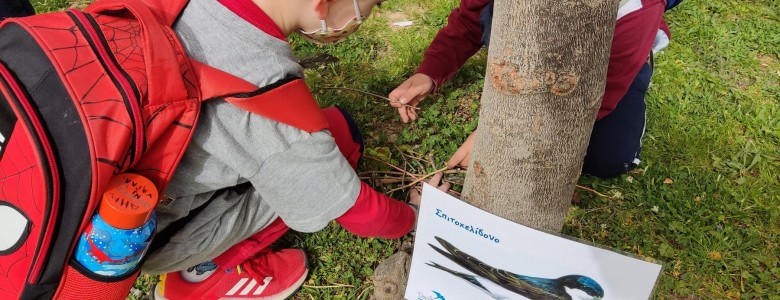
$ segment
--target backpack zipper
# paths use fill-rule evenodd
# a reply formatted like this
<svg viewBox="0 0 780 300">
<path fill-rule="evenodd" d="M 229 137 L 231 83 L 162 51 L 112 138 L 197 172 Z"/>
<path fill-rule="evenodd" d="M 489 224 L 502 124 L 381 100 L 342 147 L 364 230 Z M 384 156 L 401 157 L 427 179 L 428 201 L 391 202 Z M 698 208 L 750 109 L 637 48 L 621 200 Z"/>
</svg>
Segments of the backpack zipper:
<svg viewBox="0 0 780 300">
<path fill-rule="evenodd" d="M 44 161 L 49 164 L 43 168 L 47 181 L 47 197 L 43 228 L 40 238 L 43 242 L 37 248 L 34 256 L 35 260 L 28 281 L 31 285 L 37 283 L 42 267 L 47 262 L 53 237 L 52 237 L 59 209 L 58 201 L 53 201 L 60 198 L 59 172 L 52 148 L 48 141 L 48 136 L 35 110 L 14 77 L 4 64 L 0 64 L 0 78 L 3 84 L 10 89 L 9 93 L 13 99 L 8 100 L 13 101 L 20 111 L 24 112 L 22 116 L 37 136 L 34 140 L 39 149 L 43 150 L 45 157 Z"/>
<path fill-rule="evenodd" d="M 68 11 L 68 13 L 82 32 L 84 36 L 92 48 L 98 55 L 98 59 L 101 63 L 109 76 L 118 87 L 125 103 L 130 113 L 130 117 L 134 125 L 132 142 L 130 154 L 130 164 L 124 167 L 133 166 L 139 159 L 145 148 L 144 131 L 143 123 L 140 105 L 140 96 L 138 91 L 131 81 L 129 75 L 123 72 L 108 48 L 105 37 L 99 32 L 99 28 L 94 19 L 83 12 L 73 9 Z"/>
</svg>

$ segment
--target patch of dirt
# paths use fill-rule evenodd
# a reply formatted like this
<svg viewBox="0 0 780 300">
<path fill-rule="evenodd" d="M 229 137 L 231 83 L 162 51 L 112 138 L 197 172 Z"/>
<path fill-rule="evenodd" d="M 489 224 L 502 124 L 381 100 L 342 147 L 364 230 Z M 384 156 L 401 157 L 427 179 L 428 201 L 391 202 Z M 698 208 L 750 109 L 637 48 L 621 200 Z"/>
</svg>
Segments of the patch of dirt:
<svg viewBox="0 0 780 300">
<path fill-rule="evenodd" d="M 376 61 L 381 60 L 388 56 L 390 57 L 394 57 L 394 55 L 397 55 L 394 50 L 391 43 L 385 43 L 381 45 L 377 45 L 376 50 Z"/>
<path fill-rule="evenodd" d="M 394 23 L 404 21 L 408 21 L 408 16 L 405 12 L 393 11 L 389 11 L 382 14 L 387 19 L 388 23 L 388 24 L 391 28 L 398 29 L 398 28 L 399 27 L 391 25 Z"/>
<path fill-rule="evenodd" d="M 736 77 L 735 75 L 735 83 L 739 89 L 740 88 L 741 90 L 745 90 L 756 82 L 753 80 L 749 78 L 741 77 Z"/>
<path fill-rule="evenodd" d="M 465 120 L 472 119 L 474 112 L 478 112 L 478 105 L 480 98 L 481 94 L 470 94 L 463 97 L 460 97 L 457 101 L 456 116 Z M 477 106 L 475 111 L 474 106 Z"/>
<path fill-rule="evenodd" d="M 764 68 L 774 67 L 778 65 L 778 59 L 774 57 L 771 55 L 764 54 L 760 54 L 755 58 L 758 60 L 761 67 Z"/>
<path fill-rule="evenodd" d="M 386 136 L 388 142 L 394 144 L 397 140 L 399 135 L 404 128 L 403 124 L 397 121 L 396 120 L 401 118 L 397 116 L 397 111 L 391 108 L 388 108 L 391 114 L 395 115 L 394 119 L 381 122 L 377 122 L 373 127 L 375 132 L 377 132 Z"/>
<path fill-rule="evenodd" d="M 767 54 L 759 54 L 755 56 L 755 58 L 759 65 L 758 72 L 771 76 L 775 75 L 780 77 L 780 63 L 777 58 L 771 55 Z M 743 90 L 745 90 L 755 83 L 757 81 L 755 79 L 739 76 L 735 73 L 730 76 L 737 87 Z"/>
<path fill-rule="evenodd" d="M 96 0 L 72 0 L 74 1 L 70 1 L 70 8 L 83 9 L 90 4 Z"/>
<path fill-rule="evenodd" d="M 414 26 L 414 25 L 405 27 L 395 26 L 394 23 L 406 21 L 412 21 L 416 24 L 419 20 L 419 12 L 425 11 L 425 8 L 420 5 L 414 5 L 410 6 L 403 7 L 403 11 L 385 11 L 377 15 L 387 19 L 387 26 L 392 30 L 396 31 L 406 29 Z"/>
</svg>

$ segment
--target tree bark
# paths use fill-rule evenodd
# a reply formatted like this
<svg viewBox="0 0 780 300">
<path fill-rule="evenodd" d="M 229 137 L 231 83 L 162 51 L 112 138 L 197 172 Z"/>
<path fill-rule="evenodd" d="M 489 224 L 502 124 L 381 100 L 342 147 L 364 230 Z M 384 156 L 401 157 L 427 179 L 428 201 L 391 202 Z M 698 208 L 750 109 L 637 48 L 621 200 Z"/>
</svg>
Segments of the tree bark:
<svg viewBox="0 0 780 300">
<path fill-rule="evenodd" d="M 516 1 L 512 0 L 495 0 L 487 70 L 481 104 L 480 118 L 471 162 L 468 169 L 463 194 L 466 201 L 482 209 L 515 222 L 546 231 L 559 232 L 562 228 L 580 172 L 594 122 L 604 92 L 607 68 L 619 0 Z"/>
</svg>

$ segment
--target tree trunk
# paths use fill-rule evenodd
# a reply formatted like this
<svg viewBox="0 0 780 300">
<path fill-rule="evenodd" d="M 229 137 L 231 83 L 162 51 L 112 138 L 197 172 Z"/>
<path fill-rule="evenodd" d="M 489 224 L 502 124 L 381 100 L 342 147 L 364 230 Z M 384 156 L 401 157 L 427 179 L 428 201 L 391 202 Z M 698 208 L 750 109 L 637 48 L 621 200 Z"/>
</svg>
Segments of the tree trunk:
<svg viewBox="0 0 780 300">
<path fill-rule="evenodd" d="M 592 128 L 604 91 L 608 61 L 619 0 L 585 0 L 537 1 L 495 0 L 487 70 L 482 98 L 478 130 L 463 192 L 464 200 L 480 208 L 515 222 L 546 231 L 559 232 L 562 228 L 582 165 Z"/>
</svg>

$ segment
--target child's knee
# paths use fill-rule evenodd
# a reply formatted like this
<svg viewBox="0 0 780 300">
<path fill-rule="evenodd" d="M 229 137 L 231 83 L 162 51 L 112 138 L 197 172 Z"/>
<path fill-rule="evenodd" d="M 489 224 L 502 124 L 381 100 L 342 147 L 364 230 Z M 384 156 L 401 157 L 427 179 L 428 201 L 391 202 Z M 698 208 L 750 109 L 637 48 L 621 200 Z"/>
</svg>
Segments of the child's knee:
<svg viewBox="0 0 780 300">
<path fill-rule="evenodd" d="M 358 127 L 349 113 L 345 110 L 336 106 L 322 109 L 329 124 L 329 130 L 334 138 L 337 145 L 340 151 L 344 156 L 353 168 L 356 168 L 362 158 L 363 148 L 363 139 Z"/>
<path fill-rule="evenodd" d="M 586 156 L 582 172 L 583 173 L 602 178 L 613 178 L 627 173 L 635 168 L 639 164 L 639 160 L 635 154 L 625 155 L 616 155 L 616 153 L 609 153 L 604 152 L 600 153 L 590 153 Z"/>
</svg>

